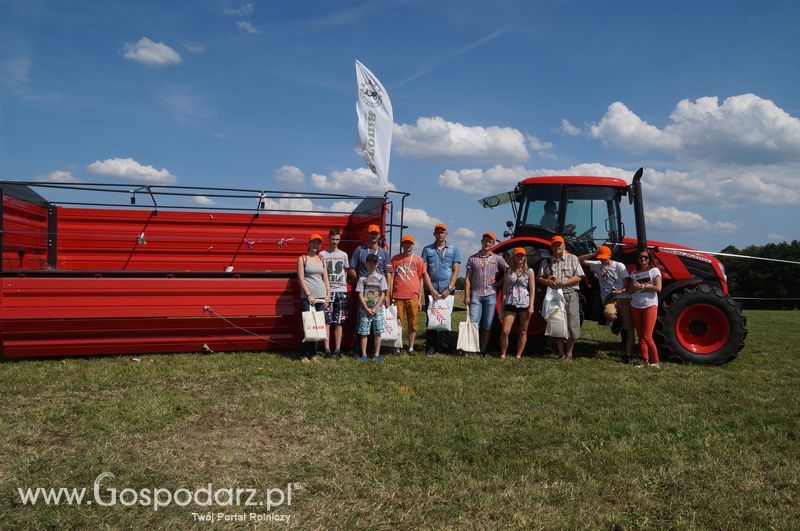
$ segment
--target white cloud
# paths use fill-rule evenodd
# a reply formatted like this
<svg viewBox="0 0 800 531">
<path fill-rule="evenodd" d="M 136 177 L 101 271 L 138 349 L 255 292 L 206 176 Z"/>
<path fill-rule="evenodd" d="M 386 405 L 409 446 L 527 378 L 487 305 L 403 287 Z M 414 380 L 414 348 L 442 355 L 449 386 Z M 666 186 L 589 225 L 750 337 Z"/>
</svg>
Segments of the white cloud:
<svg viewBox="0 0 800 531">
<path fill-rule="evenodd" d="M 589 135 L 593 138 L 599 139 L 607 144 L 612 144 L 622 147 L 634 153 L 641 153 L 658 147 L 665 150 L 675 150 L 678 146 L 677 141 L 654 126 L 644 121 L 631 111 L 622 102 L 615 102 L 609 106 L 608 110 L 599 123 L 593 124 L 590 128 Z"/>
<path fill-rule="evenodd" d="M 82 179 L 75 177 L 70 171 L 60 170 L 56 170 L 47 174 L 36 176 L 33 181 L 42 182 L 73 183 L 83 182 Z"/>
<path fill-rule="evenodd" d="M 455 235 L 469 240 L 476 240 L 477 236 L 476 232 L 470 229 L 461 227 L 462 228 L 457 228 L 454 232 Z"/>
<path fill-rule="evenodd" d="M 769 241 L 780 242 L 788 240 L 784 235 L 780 234 L 771 233 L 767 233 L 766 237 Z"/>
<path fill-rule="evenodd" d="M 404 210 L 404 217 L 403 219 L 404 223 L 412 227 L 428 229 L 432 232 L 435 225 L 442 223 L 442 220 L 438 218 L 430 216 L 424 209 L 412 208 L 406 207 Z"/>
<path fill-rule="evenodd" d="M 720 106 L 718 97 L 702 97 L 693 102 L 687 99 L 680 101 L 670 116 L 670 123 L 661 129 L 645 122 L 620 102 L 613 103 L 599 123 L 591 127 L 590 136 L 635 153 L 640 153 L 650 150 L 660 150 L 690 160 L 728 164 L 749 165 L 778 164 L 789 161 L 800 161 L 800 119 L 789 114 L 771 101 L 752 94 L 744 94 L 726 98 Z"/>
<path fill-rule="evenodd" d="M 317 211 L 325 209 L 315 205 L 311 199 L 300 197 L 284 197 L 277 200 L 267 198 L 264 202 L 266 209 L 279 210 Z"/>
<path fill-rule="evenodd" d="M 562 119 L 560 125 L 558 129 L 561 133 L 571 136 L 577 136 L 581 133 L 581 129 L 572 124 L 571 122 L 566 119 Z"/>
<path fill-rule="evenodd" d="M 645 169 L 642 181 L 646 200 L 658 200 L 664 202 L 693 203 L 697 204 L 710 203 L 717 207 L 731 207 L 746 204 L 800 204 L 800 164 L 795 165 L 738 167 L 737 168 L 700 165 L 688 171 Z M 598 163 L 584 163 L 561 169 L 542 168 L 530 169 L 519 166 L 509 168 L 499 165 L 485 170 L 478 168 L 445 171 L 438 178 L 438 186 L 482 196 L 509 191 L 516 183 L 530 176 L 557 175 L 600 176 L 620 178 L 629 182 L 635 170 L 608 166 Z"/>
<path fill-rule="evenodd" d="M 331 192 L 359 193 L 357 192 L 384 194 L 384 189 L 377 176 L 370 170 L 366 168 L 360 168 L 354 169 L 348 168 L 344 170 L 331 172 L 330 176 L 327 176 L 315 173 L 311 175 L 311 182 L 316 188 Z M 396 189 L 393 184 L 389 183 L 391 189 Z"/>
<path fill-rule="evenodd" d="M 188 51 L 191 53 L 201 53 L 205 51 L 205 48 L 203 44 L 195 41 L 189 41 L 183 40 L 185 41 L 181 41 L 181 45 Z"/>
<path fill-rule="evenodd" d="M 330 210 L 336 212 L 352 212 L 358 205 L 358 203 L 351 201 L 337 201 L 331 204 Z"/>
<path fill-rule="evenodd" d="M 150 66 L 166 66 L 180 64 L 182 60 L 181 57 L 175 50 L 163 43 L 155 42 L 146 37 L 144 37 L 135 43 L 125 43 L 123 58 Z"/>
<path fill-rule="evenodd" d="M 215 204 L 214 200 L 204 195 L 196 195 L 192 197 L 192 201 L 197 204 L 203 206 L 211 206 Z"/>
<path fill-rule="evenodd" d="M 529 153 L 526 147 L 526 136 L 515 128 L 492 126 L 488 127 L 476 126 L 467 126 L 459 123 L 446 121 L 441 117 L 419 117 L 415 125 L 395 124 L 393 132 L 394 145 L 398 153 L 423 159 L 438 158 L 455 158 L 468 160 L 507 161 L 516 162 L 529 160 Z"/>
<path fill-rule="evenodd" d="M 528 140 L 528 145 L 540 156 L 547 159 L 555 159 L 556 157 L 550 151 L 555 146 L 550 142 L 544 142 L 539 139 L 535 136 L 530 136 L 526 139 Z"/>
<path fill-rule="evenodd" d="M 261 32 L 255 28 L 251 22 L 243 20 L 239 20 L 236 24 L 239 28 L 248 33 L 254 34 L 258 34 Z"/>
<path fill-rule="evenodd" d="M 729 232 L 737 230 L 738 226 L 732 223 L 724 221 L 716 222 L 710 222 L 701 215 L 694 212 L 680 210 L 674 207 L 656 207 L 645 210 L 645 216 L 648 224 L 652 224 L 655 227 L 663 230 L 682 231 L 706 231 Z"/>
<path fill-rule="evenodd" d="M 273 172 L 273 178 L 279 182 L 286 185 L 299 187 L 305 184 L 303 172 L 298 167 L 290 165 L 284 165 Z"/>
<path fill-rule="evenodd" d="M 252 2 L 246 2 L 238 7 L 234 7 L 229 4 L 231 3 L 225 2 L 225 6 L 223 11 L 226 15 L 231 16 L 239 17 L 248 15 L 253 13 L 254 9 L 254 6 Z"/>
<path fill-rule="evenodd" d="M 172 184 L 178 181 L 176 177 L 170 174 L 168 170 L 163 168 L 159 170 L 149 165 L 143 165 L 131 158 L 114 158 L 101 161 L 95 161 L 87 166 L 87 170 L 93 174 L 103 176 L 115 178 L 122 180 L 150 184 Z"/>
</svg>

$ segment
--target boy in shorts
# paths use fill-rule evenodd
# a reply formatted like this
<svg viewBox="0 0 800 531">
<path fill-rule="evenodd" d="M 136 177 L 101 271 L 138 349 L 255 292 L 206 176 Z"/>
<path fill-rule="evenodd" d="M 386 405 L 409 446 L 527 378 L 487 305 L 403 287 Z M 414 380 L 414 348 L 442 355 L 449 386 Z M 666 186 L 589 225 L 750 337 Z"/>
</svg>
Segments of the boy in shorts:
<svg viewBox="0 0 800 531">
<path fill-rule="evenodd" d="M 384 318 L 383 305 L 388 287 L 385 276 L 377 272 L 378 256 L 370 253 L 366 258 L 366 275 L 359 277 L 356 287 L 360 306 L 359 311 L 358 332 L 360 339 L 361 355 L 359 359 L 363 362 L 367 360 L 366 348 L 369 335 L 374 331 L 374 344 L 375 354 L 374 361 L 381 362 L 385 358 L 380 354 L 381 340 L 381 335 L 384 331 Z"/>
<path fill-rule="evenodd" d="M 390 298 L 394 301 L 397 308 L 397 315 L 402 327 L 402 323 L 406 324 L 408 331 L 408 354 L 413 356 L 417 327 L 418 313 L 423 305 L 423 280 L 426 270 L 426 265 L 420 256 L 413 254 L 413 249 L 415 241 L 412 235 L 405 235 L 401 242 L 402 252 L 392 257 L 392 267 L 394 274 Z M 399 355 L 399 348 L 394 352 Z"/>
<path fill-rule="evenodd" d="M 333 229 L 329 231 L 329 248 L 319 253 L 320 257 L 325 261 L 327 269 L 331 294 L 330 302 L 325 311 L 326 324 L 325 358 L 341 358 L 342 325 L 346 322 L 348 315 L 347 272 L 349 265 L 349 258 L 347 253 L 337 248 L 342 238 L 339 229 Z M 332 342 L 335 347 L 332 354 L 330 346 Z"/>
</svg>

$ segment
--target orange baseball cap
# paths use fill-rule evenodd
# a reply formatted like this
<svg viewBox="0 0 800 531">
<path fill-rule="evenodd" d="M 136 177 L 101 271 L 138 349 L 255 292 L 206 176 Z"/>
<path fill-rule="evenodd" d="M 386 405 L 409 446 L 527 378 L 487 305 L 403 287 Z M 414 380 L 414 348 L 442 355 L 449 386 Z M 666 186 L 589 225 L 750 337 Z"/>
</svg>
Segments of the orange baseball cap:
<svg viewBox="0 0 800 531">
<path fill-rule="evenodd" d="M 319 234 L 315 233 L 309 237 L 309 241 L 311 241 L 318 240 L 323 241 L 323 239 Z"/>
<path fill-rule="evenodd" d="M 609 247 L 605 246 L 600 246 L 597 251 L 596 254 L 596 258 L 601 259 L 606 259 L 610 258 L 611 254 L 611 250 Z"/>
<path fill-rule="evenodd" d="M 376 232 L 380 234 L 381 232 L 381 230 L 379 226 L 375 224 L 371 224 L 370 226 L 369 224 L 368 231 L 369 233 Z"/>
<path fill-rule="evenodd" d="M 402 237 L 401 243 L 404 242 L 408 241 L 412 243 L 413 244 L 415 244 L 415 241 L 412 235 L 406 235 Z"/>
<path fill-rule="evenodd" d="M 442 223 L 440 224 L 435 225 L 434 230 L 434 231 L 439 230 L 447 231 L 447 228 L 445 224 Z"/>
<path fill-rule="evenodd" d="M 493 241 L 497 241 L 493 232 L 487 232 L 482 235 L 482 239 L 487 238 L 487 237 Z"/>
<path fill-rule="evenodd" d="M 513 250 L 513 255 L 527 255 L 527 253 L 525 249 L 521 247 L 518 247 Z"/>
<path fill-rule="evenodd" d="M 552 237 L 550 241 L 551 245 L 555 244 L 556 243 L 565 243 L 565 241 L 563 237 L 559 235 L 556 235 Z"/>
</svg>

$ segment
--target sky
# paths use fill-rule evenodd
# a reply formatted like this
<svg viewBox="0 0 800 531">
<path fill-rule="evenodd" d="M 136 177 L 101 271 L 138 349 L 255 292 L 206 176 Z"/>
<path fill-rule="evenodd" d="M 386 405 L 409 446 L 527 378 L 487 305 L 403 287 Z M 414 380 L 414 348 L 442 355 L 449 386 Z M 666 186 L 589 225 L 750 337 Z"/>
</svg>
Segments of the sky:
<svg viewBox="0 0 800 531">
<path fill-rule="evenodd" d="M 395 112 L 389 180 L 394 188 L 407 193 L 405 219 L 418 243 L 430 243 L 433 224 L 446 222 L 450 239 L 465 255 L 476 251 L 483 231 L 502 233 L 511 208 L 483 209 L 477 199 L 512 189 L 517 181 L 535 175 L 601 175 L 629 179 L 642 166 L 649 238 L 714 251 L 731 244 L 739 246 L 800 239 L 800 6 L 799 2 L 711 1 L 704 2 L 453 0 L 320 1 L 198 0 L 190 2 L 0 0 L 0 179 L 72 182 L 113 182 L 381 195 L 380 183 L 354 151 L 357 116 L 354 60 L 360 60 L 383 82 Z"/>
</svg>

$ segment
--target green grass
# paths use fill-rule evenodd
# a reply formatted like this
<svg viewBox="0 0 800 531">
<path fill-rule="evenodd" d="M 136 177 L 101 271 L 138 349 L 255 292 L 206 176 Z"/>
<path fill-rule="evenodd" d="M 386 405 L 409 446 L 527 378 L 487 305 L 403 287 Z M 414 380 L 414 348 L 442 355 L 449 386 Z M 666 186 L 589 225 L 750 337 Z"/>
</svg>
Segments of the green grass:
<svg viewBox="0 0 800 531">
<path fill-rule="evenodd" d="M 476 527 L 552 528 L 596 527 L 647 528 L 791 528 L 800 520 L 800 335 L 797 312 L 748 312 L 750 336 L 738 360 L 720 367 L 665 364 L 661 371 L 618 364 L 609 331 L 587 323 L 579 352 L 583 356 L 567 366 L 552 358 L 512 359 L 389 357 L 384 365 L 350 360 L 304 365 L 278 354 L 154 355 L 152 365 L 131 363 L 122 357 L 0 363 L 0 526 L 5 528 L 92 527 L 199 527 L 190 514 L 208 510 L 197 506 L 168 508 L 20 505 L 17 487 L 57 486 L 91 487 L 95 477 L 106 470 L 117 475 L 105 485 L 123 488 L 236 487 L 266 489 L 298 482 L 291 505 L 275 511 L 291 515 L 290 528 L 451 528 Z M 250 508 L 215 508 L 215 512 L 242 513 Z"/>
</svg>

